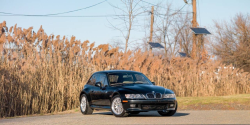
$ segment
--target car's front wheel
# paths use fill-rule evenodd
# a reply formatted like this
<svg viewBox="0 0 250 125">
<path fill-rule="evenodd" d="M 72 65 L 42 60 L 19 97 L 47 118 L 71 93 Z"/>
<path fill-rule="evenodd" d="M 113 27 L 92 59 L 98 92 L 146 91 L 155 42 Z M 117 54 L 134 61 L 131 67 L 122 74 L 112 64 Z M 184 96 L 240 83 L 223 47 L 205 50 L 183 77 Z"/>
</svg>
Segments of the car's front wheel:
<svg viewBox="0 0 250 125">
<path fill-rule="evenodd" d="M 82 96 L 81 94 L 80 108 L 80 109 L 82 113 L 82 114 L 86 115 L 94 113 L 92 112 L 94 111 L 90 108 L 87 97 L 84 93 Z"/>
<path fill-rule="evenodd" d="M 124 109 L 123 108 L 123 107 L 120 96 L 118 95 L 117 95 L 113 97 L 112 100 L 111 106 L 111 110 L 114 116 L 115 115 L 117 117 L 123 117 L 128 116 L 128 112 L 127 114 Z"/>
<path fill-rule="evenodd" d="M 178 107 L 177 103 L 176 106 L 175 110 L 171 110 L 166 112 L 160 111 L 157 112 L 162 116 L 173 116 L 176 112 Z"/>
</svg>

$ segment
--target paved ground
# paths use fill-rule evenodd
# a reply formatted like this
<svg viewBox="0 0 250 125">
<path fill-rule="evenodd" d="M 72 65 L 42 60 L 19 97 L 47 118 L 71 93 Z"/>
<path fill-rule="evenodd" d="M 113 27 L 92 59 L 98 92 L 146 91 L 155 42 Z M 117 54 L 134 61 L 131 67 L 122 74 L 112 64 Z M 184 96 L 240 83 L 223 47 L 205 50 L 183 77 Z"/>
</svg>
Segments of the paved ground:
<svg viewBox="0 0 250 125">
<path fill-rule="evenodd" d="M 40 125 L 49 124 L 60 124 L 58 125 L 67 124 L 73 124 L 71 125 L 80 124 L 135 124 L 250 124 L 250 110 L 202 110 L 198 111 L 189 110 L 185 111 L 178 111 L 174 116 L 170 117 L 165 117 L 159 116 L 157 112 L 147 112 L 138 114 L 123 118 L 117 118 L 112 115 L 111 112 L 105 112 L 107 111 L 101 112 L 102 111 L 95 112 L 91 115 L 83 115 L 80 113 L 65 114 L 59 115 L 36 116 L 30 117 L 16 118 L 4 119 L 0 120 L 0 125 L 13 125 L 17 124 L 19 125 L 36 124 Z"/>
</svg>

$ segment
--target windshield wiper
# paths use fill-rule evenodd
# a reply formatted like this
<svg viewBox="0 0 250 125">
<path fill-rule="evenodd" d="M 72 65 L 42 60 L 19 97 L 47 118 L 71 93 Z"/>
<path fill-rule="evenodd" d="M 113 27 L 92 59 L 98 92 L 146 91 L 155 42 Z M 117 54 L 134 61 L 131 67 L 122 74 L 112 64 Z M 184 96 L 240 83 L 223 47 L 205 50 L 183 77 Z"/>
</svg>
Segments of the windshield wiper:
<svg viewBox="0 0 250 125">
<path fill-rule="evenodd" d="M 121 83 L 115 83 L 111 85 L 114 86 L 119 85 L 123 86 L 125 84 Z"/>
<path fill-rule="evenodd" d="M 134 83 L 138 84 L 146 84 L 144 82 L 136 81 L 136 82 L 133 83 L 136 84 Z"/>
<path fill-rule="evenodd" d="M 141 82 L 134 82 L 132 83 L 125 83 L 128 84 L 145 84 Z"/>
</svg>

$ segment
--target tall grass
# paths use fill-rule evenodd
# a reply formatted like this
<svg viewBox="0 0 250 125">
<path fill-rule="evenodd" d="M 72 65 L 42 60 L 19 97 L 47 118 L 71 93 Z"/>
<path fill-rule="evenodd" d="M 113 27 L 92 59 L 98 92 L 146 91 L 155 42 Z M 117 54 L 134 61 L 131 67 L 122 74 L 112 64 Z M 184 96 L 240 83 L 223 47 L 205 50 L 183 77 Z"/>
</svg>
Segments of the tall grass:
<svg viewBox="0 0 250 125">
<path fill-rule="evenodd" d="M 0 116 L 3 117 L 41 113 L 49 113 L 68 110 L 79 106 L 79 93 L 92 73 L 98 71 L 103 70 L 122 69 L 140 71 L 146 75 L 158 85 L 171 89 L 179 96 L 213 96 L 250 93 L 250 87 L 249 74 L 241 71 L 238 69 L 222 68 L 218 74 L 214 73 L 216 68 L 225 66 L 217 62 L 208 61 L 204 64 L 190 59 L 176 58 L 171 59 L 170 61 L 159 56 L 155 56 L 151 53 L 146 53 L 139 50 L 134 52 L 130 51 L 124 53 L 115 48 L 111 48 L 107 43 L 94 48 L 94 44 L 87 41 L 82 42 L 72 37 L 69 39 L 63 37 L 51 35 L 47 35 L 41 27 L 37 32 L 32 31 L 32 27 L 27 29 L 18 28 L 16 25 L 8 29 L 5 22 L 0 24 L 0 49 Z"/>
</svg>

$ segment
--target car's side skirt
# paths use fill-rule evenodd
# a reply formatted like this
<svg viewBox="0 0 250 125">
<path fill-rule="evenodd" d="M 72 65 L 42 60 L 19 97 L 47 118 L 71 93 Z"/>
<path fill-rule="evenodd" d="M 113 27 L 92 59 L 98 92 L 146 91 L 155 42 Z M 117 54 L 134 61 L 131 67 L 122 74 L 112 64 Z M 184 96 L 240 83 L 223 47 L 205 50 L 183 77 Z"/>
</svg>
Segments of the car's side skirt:
<svg viewBox="0 0 250 125">
<path fill-rule="evenodd" d="M 111 109 L 111 107 L 109 106 L 103 106 L 91 105 L 90 107 L 94 109 Z"/>
</svg>

